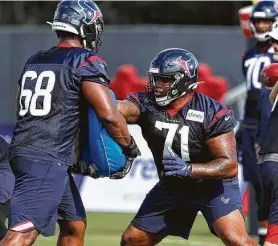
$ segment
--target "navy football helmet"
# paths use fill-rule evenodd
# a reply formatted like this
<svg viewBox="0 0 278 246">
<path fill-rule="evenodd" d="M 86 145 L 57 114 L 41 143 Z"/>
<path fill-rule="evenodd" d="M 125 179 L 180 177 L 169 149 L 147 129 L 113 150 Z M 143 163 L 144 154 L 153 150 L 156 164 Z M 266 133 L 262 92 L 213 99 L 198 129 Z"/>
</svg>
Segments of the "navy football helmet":
<svg viewBox="0 0 278 246">
<path fill-rule="evenodd" d="M 174 100 L 184 95 L 189 91 L 193 89 L 197 86 L 198 74 L 199 66 L 198 62 L 192 53 L 184 49 L 176 48 L 170 48 L 162 51 L 155 56 L 150 65 L 149 69 L 147 73 L 151 81 L 147 85 L 147 91 L 149 95 L 150 99 L 160 106 L 164 106 L 167 105 Z M 167 90 L 165 95 L 158 96 L 156 92 L 158 90 L 157 85 L 158 81 L 165 78 L 169 80 L 169 87 Z"/>
<path fill-rule="evenodd" d="M 260 1 L 254 5 L 251 15 L 250 22 L 250 26 L 254 36 L 259 42 L 263 42 L 268 40 L 269 39 L 268 34 L 269 32 L 278 27 L 278 6 L 276 2 L 274 1 Z M 273 23 L 271 29 L 267 31 L 262 33 L 257 31 L 255 24 L 256 19 L 257 20 L 271 20 Z"/>
<path fill-rule="evenodd" d="M 103 16 L 100 10 L 96 4 L 91 0 L 62 0 L 58 5 L 56 9 L 52 23 L 47 22 L 52 25 L 52 31 L 62 31 L 71 33 L 75 34 L 79 36 L 83 42 L 84 48 L 97 52 L 101 44 L 100 38 L 103 32 L 104 24 L 103 20 Z"/>
</svg>

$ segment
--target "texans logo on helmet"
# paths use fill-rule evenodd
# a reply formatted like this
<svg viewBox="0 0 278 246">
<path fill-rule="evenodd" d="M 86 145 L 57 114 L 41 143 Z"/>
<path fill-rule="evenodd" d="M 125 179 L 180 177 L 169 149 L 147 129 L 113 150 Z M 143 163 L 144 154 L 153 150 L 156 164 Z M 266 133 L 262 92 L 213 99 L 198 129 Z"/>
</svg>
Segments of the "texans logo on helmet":
<svg viewBox="0 0 278 246">
<path fill-rule="evenodd" d="M 190 70 L 195 67 L 194 66 L 192 63 L 191 65 L 192 61 L 191 63 L 192 58 L 187 61 L 182 60 L 181 56 L 180 56 L 176 59 L 176 63 L 180 66 L 183 67 L 187 75 L 191 78 L 195 76 L 195 71 L 194 69 L 194 74 L 192 75 Z"/>
<path fill-rule="evenodd" d="M 82 11 L 84 15 L 84 19 L 83 20 L 87 25 L 91 24 L 95 21 L 98 20 L 96 19 L 102 16 L 102 14 L 100 10 L 99 10 L 95 4 L 91 1 L 82 0 L 78 0 L 78 2 L 79 6 L 83 9 L 80 11 Z"/>
</svg>

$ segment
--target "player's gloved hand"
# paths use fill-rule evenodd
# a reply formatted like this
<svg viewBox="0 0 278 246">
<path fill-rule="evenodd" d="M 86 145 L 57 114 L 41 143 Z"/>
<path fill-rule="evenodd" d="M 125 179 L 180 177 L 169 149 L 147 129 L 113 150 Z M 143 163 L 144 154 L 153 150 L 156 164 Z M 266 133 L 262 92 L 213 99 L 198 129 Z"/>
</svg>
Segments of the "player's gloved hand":
<svg viewBox="0 0 278 246">
<path fill-rule="evenodd" d="M 110 176 L 110 179 L 121 179 L 125 177 L 129 172 L 132 166 L 132 164 L 135 158 L 126 157 L 126 161 L 125 165 L 122 169 L 115 173 Z"/>
<path fill-rule="evenodd" d="M 190 176 L 192 172 L 192 166 L 191 164 L 187 162 L 182 160 L 180 157 L 175 154 L 171 148 L 168 148 L 170 155 L 167 155 L 163 157 L 163 159 L 162 163 L 164 167 L 164 174 L 167 178 L 167 176 L 178 177 L 182 178 Z"/>
<path fill-rule="evenodd" d="M 130 144 L 127 146 L 125 146 L 121 145 L 123 152 L 126 157 L 135 158 L 140 155 L 141 155 L 141 153 L 133 137 L 131 136 L 130 135 L 131 140 Z"/>
<path fill-rule="evenodd" d="M 99 178 L 97 166 L 96 168 L 95 164 L 90 164 L 87 168 L 85 161 L 79 161 L 78 163 L 72 166 L 70 171 L 73 173 L 80 174 L 84 176 L 89 176 L 95 179 Z"/>
<path fill-rule="evenodd" d="M 133 137 L 131 135 L 131 141 L 129 145 L 127 146 L 121 146 L 126 157 L 126 162 L 124 167 L 119 171 L 110 176 L 111 179 L 121 179 L 127 175 L 131 169 L 132 165 L 133 162 L 136 157 L 141 155 L 141 153 Z"/>
</svg>

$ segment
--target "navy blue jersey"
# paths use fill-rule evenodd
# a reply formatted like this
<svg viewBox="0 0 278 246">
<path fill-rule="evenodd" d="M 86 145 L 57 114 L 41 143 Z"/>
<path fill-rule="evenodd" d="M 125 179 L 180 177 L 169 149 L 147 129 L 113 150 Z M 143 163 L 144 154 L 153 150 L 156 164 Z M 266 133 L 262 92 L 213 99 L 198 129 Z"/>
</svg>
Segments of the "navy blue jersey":
<svg viewBox="0 0 278 246">
<path fill-rule="evenodd" d="M 2 170 L 11 172 L 10 166 L 9 163 L 9 145 L 0 135 L 0 171 Z"/>
<path fill-rule="evenodd" d="M 162 161 L 163 155 L 168 155 L 168 146 L 172 148 L 183 160 L 192 162 L 193 163 L 204 163 L 212 161 L 213 158 L 207 147 L 206 141 L 219 135 L 232 131 L 236 124 L 236 121 L 232 111 L 213 99 L 202 94 L 194 92 L 195 93 L 192 100 L 178 112 L 173 112 L 167 109 L 167 107 L 160 107 L 152 103 L 148 98 L 147 93 L 140 92 L 129 94 L 128 99 L 135 103 L 140 109 L 141 114 L 137 123 L 141 126 L 143 135 L 153 155 L 159 174 L 162 169 Z"/>
<path fill-rule="evenodd" d="M 269 119 L 270 118 L 272 105 L 269 100 L 269 97 L 271 90 L 262 85 L 259 102 L 259 111 L 260 115 L 259 120 L 259 127 L 257 135 L 257 142 L 261 145 L 262 140 L 264 137 L 266 133 Z"/>
<path fill-rule="evenodd" d="M 28 59 L 25 65 L 19 81 L 20 89 L 20 97 L 19 101 L 20 107 L 18 117 L 11 144 L 11 157 L 18 156 L 36 156 L 37 158 L 55 160 L 64 164 L 69 165 L 76 163 L 79 157 L 79 144 L 81 88 L 82 81 L 89 81 L 102 84 L 108 87 L 109 81 L 106 65 L 104 61 L 92 52 L 85 49 L 59 45 L 45 51 L 40 51 Z"/>
<path fill-rule="evenodd" d="M 272 47 L 264 52 L 260 52 L 258 48 L 256 47 L 249 50 L 245 53 L 243 57 L 242 64 L 243 73 L 245 77 L 247 89 L 247 96 L 245 104 L 244 115 L 244 120 L 246 125 L 250 123 L 256 125 L 258 124 L 259 110 L 259 102 L 260 92 L 262 85 L 260 81 L 260 73 L 263 68 L 273 62 L 273 53 L 274 51 Z"/>
<path fill-rule="evenodd" d="M 274 153 L 278 153 L 278 140 L 277 136 L 278 116 L 278 106 L 277 104 L 278 100 L 278 96 L 276 96 L 276 98 L 271 110 L 271 114 L 268 122 L 268 126 L 267 128 L 264 136 L 261 143 L 261 148 L 259 153 L 263 155 L 263 154 Z"/>
</svg>

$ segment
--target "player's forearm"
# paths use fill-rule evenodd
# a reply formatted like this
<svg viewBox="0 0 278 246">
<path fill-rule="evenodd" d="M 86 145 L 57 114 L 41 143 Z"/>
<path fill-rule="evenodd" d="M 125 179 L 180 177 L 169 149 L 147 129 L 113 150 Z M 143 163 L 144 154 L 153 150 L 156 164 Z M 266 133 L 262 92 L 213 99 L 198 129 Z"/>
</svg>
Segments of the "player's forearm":
<svg viewBox="0 0 278 246">
<path fill-rule="evenodd" d="M 103 123 L 104 126 L 113 139 L 121 145 L 126 146 L 130 144 L 130 135 L 125 121 L 123 117 L 118 113 L 117 116 L 109 117 L 102 119 Z"/>
<path fill-rule="evenodd" d="M 136 124 L 136 123 L 138 120 L 140 115 L 140 111 L 138 107 L 133 103 L 131 101 L 127 100 L 119 101 L 118 99 L 117 104 L 117 108 L 128 124 Z"/>
<path fill-rule="evenodd" d="M 274 104 L 276 97 L 278 93 L 278 83 L 276 83 L 271 92 L 269 96 L 269 101 L 270 99 L 271 104 Z"/>
<path fill-rule="evenodd" d="M 219 158 L 207 163 L 193 163 L 192 166 L 192 173 L 190 177 L 198 179 L 214 179 L 231 178 L 236 176 L 238 171 L 237 161 L 226 158 Z"/>
</svg>

